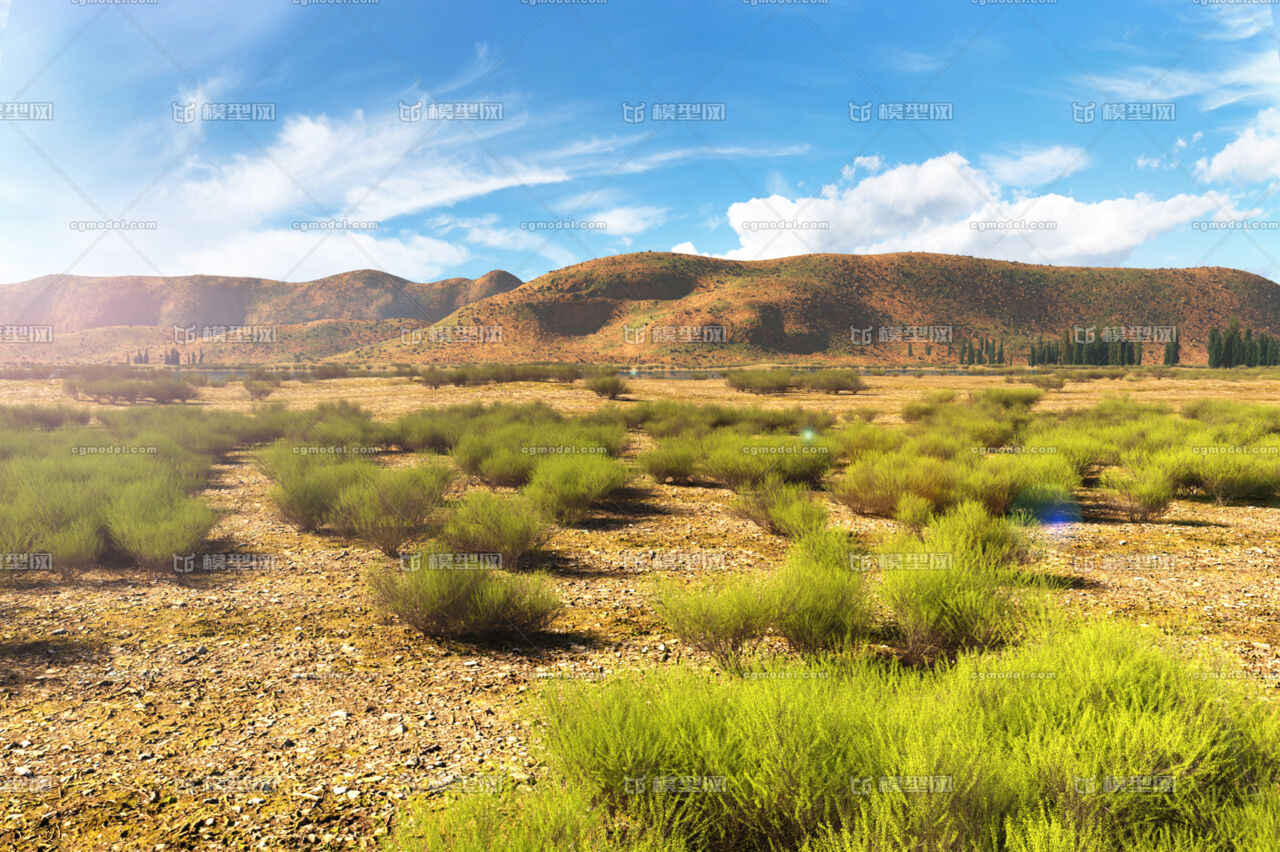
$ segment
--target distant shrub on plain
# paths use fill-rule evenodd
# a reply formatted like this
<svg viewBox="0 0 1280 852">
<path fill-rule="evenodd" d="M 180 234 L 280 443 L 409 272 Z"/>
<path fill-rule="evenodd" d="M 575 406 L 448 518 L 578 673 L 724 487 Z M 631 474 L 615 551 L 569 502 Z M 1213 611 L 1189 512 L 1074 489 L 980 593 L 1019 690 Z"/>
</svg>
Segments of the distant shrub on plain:
<svg viewBox="0 0 1280 852">
<path fill-rule="evenodd" d="M 598 396 L 612 400 L 617 399 L 630 391 L 625 381 L 615 375 L 604 375 L 588 379 L 586 383 L 587 387 Z"/>
<path fill-rule="evenodd" d="M 800 387 L 829 394 L 848 393 L 855 394 L 868 387 L 856 370 L 849 370 L 829 369 L 800 374 L 795 381 L 796 385 Z"/>
<path fill-rule="evenodd" d="M 793 374 L 791 370 L 782 369 L 772 370 L 733 370 L 725 373 L 725 379 L 729 386 L 735 390 L 751 393 L 769 395 L 785 393 L 793 384 Z"/>
</svg>

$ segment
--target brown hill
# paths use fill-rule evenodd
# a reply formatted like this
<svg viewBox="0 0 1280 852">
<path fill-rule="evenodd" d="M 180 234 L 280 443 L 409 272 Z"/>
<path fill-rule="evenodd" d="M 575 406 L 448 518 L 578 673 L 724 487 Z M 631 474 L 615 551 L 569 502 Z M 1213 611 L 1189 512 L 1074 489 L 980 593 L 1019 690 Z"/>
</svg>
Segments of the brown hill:
<svg viewBox="0 0 1280 852">
<path fill-rule="evenodd" d="M 1208 329 L 1236 319 L 1257 330 L 1280 335 L 1280 286 L 1256 275 L 1226 268 L 1166 269 L 1053 267 L 923 253 L 864 256 L 823 254 L 749 263 L 666 253 L 642 253 L 605 258 L 557 270 L 513 290 L 471 303 L 437 325 L 500 329 L 501 341 L 448 343 L 397 339 L 352 351 L 349 356 L 384 361 L 439 362 L 556 360 L 663 364 L 711 364 L 811 360 L 854 362 L 907 359 L 906 343 L 854 344 L 851 329 L 887 329 L 928 326 L 952 329 L 953 340 L 982 336 L 1003 338 L 1010 353 L 1024 353 L 1035 338 L 1059 339 L 1076 325 L 1175 326 L 1182 341 L 1184 364 L 1203 360 Z M 954 361 L 943 346 L 933 346 L 928 356 L 917 343 L 912 354 L 915 360 Z M 697 329 L 724 326 L 726 342 L 696 342 Z M 1147 346 L 1146 363 L 1160 358 L 1161 345 Z"/>
<path fill-rule="evenodd" d="M 0 326 L 52 326 L 52 344 L 0 344 L 0 359 L 44 362 L 122 360 L 125 353 L 141 348 L 173 346 L 175 327 L 189 329 L 202 339 L 211 328 L 217 350 L 206 354 L 221 362 L 233 360 L 288 360 L 294 357 L 319 358 L 399 335 L 400 327 L 417 328 L 431 324 L 471 302 L 521 286 L 519 278 L 497 270 L 476 279 L 456 278 L 430 283 L 417 283 L 375 270 L 359 270 L 304 283 L 216 276 L 149 277 L 137 276 L 114 277 L 48 276 L 0 288 Z M 238 325 L 274 329 L 275 345 L 243 344 L 215 339 L 219 329 Z"/>
</svg>

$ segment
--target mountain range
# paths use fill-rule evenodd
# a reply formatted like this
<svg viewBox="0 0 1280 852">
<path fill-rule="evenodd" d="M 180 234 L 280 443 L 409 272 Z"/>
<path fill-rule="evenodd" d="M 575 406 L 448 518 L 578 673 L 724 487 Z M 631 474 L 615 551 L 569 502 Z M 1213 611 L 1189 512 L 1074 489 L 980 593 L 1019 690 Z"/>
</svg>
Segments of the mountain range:
<svg viewBox="0 0 1280 852">
<path fill-rule="evenodd" d="M 680 254 L 648 252 L 601 258 L 554 271 L 526 283 L 504 271 L 423 284 L 367 269 L 303 283 L 211 276 L 173 278 L 49 276 L 0 288 L 0 326 L 50 326 L 51 344 L 0 342 L 0 360 L 37 362 L 118 361 L 139 348 L 174 346 L 175 328 L 188 330 L 180 351 L 203 351 L 207 363 L 326 360 L 413 364 L 546 361 L 687 365 L 787 362 L 862 363 L 917 361 L 954 364 L 961 340 L 980 337 L 1001 339 L 1016 362 L 1036 338 L 1059 339 L 1075 330 L 1113 326 L 1159 335 L 1176 328 L 1184 363 L 1203 363 L 1208 330 L 1238 319 L 1245 327 L 1280 335 L 1280 286 L 1249 272 L 1219 267 L 1152 269 L 1043 266 L 928 253 L 869 255 L 818 254 L 764 261 L 736 261 Z M 272 342 L 229 342 L 203 332 L 241 326 L 271 329 Z M 1161 344 L 1144 351 L 1144 363 L 1159 362 Z"/>
</svg>

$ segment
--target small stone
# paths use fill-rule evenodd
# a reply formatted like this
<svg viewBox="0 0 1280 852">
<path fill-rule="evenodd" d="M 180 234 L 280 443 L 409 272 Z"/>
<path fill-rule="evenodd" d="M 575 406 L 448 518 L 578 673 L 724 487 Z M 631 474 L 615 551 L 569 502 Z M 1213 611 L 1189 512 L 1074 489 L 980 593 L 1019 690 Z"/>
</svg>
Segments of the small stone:
<svg viewBox="0 0 1280 852">
<path fill-rule="evenodd" d="M 29 767 L 23 766 L 15 769 L 14 771 L 17 776 L 22 777 L 33 777 L 33 772 Z"/>
</svg>

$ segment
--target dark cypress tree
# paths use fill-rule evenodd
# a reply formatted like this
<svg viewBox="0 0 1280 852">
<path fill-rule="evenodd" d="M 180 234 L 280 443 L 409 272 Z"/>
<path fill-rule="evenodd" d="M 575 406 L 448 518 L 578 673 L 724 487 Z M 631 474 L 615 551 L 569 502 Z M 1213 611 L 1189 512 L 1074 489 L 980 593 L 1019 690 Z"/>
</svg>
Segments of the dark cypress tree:
<svg viewBox="0 0 1280 852">
<path fill-rule="evenodd" d="M 1224 367 L 1232 368 L 1241 364 L 1243 360 L 1242 342 L 1239 321 L 1233 318 L 1223 338 L 1223 354 L 1222 358 Z"/>
<path fill-rule="evenodd" d="M 1208 364 L 1210 368 L 1221 368 L 1223 365 L 1223 350 L 1222 337 L 1218 328 L 1214 327 L 1209 332 L 1207 348 L 1208 352 Z"/>
</svg>

